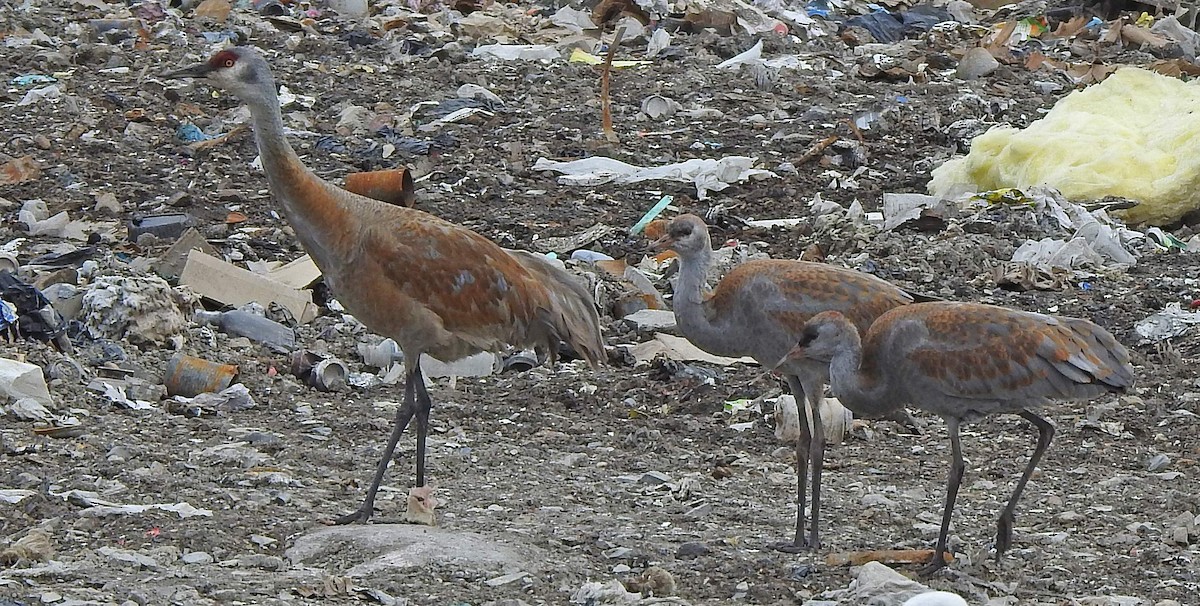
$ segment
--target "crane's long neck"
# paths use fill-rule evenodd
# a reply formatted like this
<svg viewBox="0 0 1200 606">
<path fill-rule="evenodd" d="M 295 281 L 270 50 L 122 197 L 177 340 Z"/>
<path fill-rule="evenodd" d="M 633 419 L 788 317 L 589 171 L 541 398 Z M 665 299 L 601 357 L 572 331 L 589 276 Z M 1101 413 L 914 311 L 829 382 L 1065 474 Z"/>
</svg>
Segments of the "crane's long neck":
<svg viewBox="0 0 1200 606">
<path fill-rule="evenodd" d="M 286 220 L 292 227 L 304 248 L 314 259 L 324 271 L 331 261 L 335 242 L 353 235 L 352 224 L 354 217 L 339 201 L 335 193 L 339 191 L 314 175 L 304 166 L 286 138 L 278 99 L 272 83 L 267 89 L 269 94 L 247 101 L 253 120 L 255 139 L 272 195 L 278 200 Z"/>
<path fill-rule="evenodd" d="M 712 261 L 712 249 L 706 246 L 702 251 L 680 256 L 680 268 L 673 300 L 674 312 L 679 329 L 688 340 L 701 349 L 715 355 L 738 356 L 745 354 L 740 351 L 730 351 L 727 345 L 730 335 L 720 326 L 714 324 L 705 309 L 705 297 L 707 289 L 707 273 Z"/>
<path fill-rule="evenodd" d="M 879 374 L 873 365 L 869 364 L 864 367 L 862 342 L 856 331 L 851 331 L 830 362 L 830 386 L 833 393 L 843 405 L 858 415 L 872 418 L 881 416 L 899 406 L 899 396 Z"/>
</svg>

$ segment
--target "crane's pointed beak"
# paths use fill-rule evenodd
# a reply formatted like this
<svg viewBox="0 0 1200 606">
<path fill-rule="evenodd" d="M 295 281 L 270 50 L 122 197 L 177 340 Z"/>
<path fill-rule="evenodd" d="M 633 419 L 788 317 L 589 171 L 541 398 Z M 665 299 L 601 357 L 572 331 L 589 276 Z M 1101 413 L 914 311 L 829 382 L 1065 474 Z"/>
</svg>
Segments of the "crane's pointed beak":
<svg viewBox="0 0 1200 606">
<path fill-rule="evenodd" d="M 212 70 L 208 63 L 199 63 L 182 68 L 161 73 L 160 77 L 168 79 L 197 78 L 201 78 L 207 76 Z"/>
<path fill-rule="evenodd" d="M 664 235 L 650 243 L 651 250 L 658 252 L 664 251 L 668 249 L 675 243 L 675 239 L 668 235 Z"/>
<path fill-rule="evenodd" d="M 790 360 L 802 358 L 804 355 L 804 346 L 797 344 L 793 348 L 771 367 L 771 371 L 777 369 L 790 361 Z"/>
</svg>

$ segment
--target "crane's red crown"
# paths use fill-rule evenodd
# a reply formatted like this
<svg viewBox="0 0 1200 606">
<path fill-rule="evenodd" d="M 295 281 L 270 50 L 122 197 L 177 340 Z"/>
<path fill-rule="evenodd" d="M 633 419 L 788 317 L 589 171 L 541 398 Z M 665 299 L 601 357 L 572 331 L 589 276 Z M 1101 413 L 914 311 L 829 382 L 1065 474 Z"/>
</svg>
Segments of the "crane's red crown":
<svg viewBox="0 0 1200 606">
<path fill-rule="evenodd" d="M 238 59 L 238 55 L 231 50 L 223 50 L 212 56 L 207 62 L 210 69 L 216 70 L 217 69 L 231 68 L 235 65 Z"/>
</svg>

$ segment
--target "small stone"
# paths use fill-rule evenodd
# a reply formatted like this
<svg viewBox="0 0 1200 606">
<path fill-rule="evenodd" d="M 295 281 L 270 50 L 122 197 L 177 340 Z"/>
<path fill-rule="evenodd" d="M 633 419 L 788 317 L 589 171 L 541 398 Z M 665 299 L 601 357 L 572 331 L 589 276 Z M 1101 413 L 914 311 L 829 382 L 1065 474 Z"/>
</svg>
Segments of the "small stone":
<svg viewBox="0 0 1200 606">
<path fill-rule="evenodd" d="M 735 591 L 733 595 L 733 599 L 739 599 L 744 598 L 748 594 L 749 588 L 749 583 L 746 581 L 742 581 L 735 586 Z"/>
<path fill-rule="evenodd" d="M 265 547 L 278 542 L 276 539 L 262 535 L 257 534 L 253 534 L 248 538 L 251 542 L 261 547 Z"/>
<path fill-rule="evenodd" d="M 257 568 L 270 571 L 282 571 L 288 569 L 288 565 L 281 557 L 258 554 L 250 554 L 237 557 L 237 565 L 241 568 Z"/>
<path fill-rule="evenodd" d="M 862 506 L 867 507 L 880 506 L 892 508 L 898 504 L 881 494 L 874 493 L 870 494 L 864 495 L 861 501 Z"/>
<path fill-rule="evenodd" d="M 684 513 L 684 517 L 689 519 L 696 520 L 707 516 L 712 513 L 713 507 L 711 503 L 705 503 L 692 508 L 692 509 Z"/>
<path fill-rule="evenodd" d="M 668 475 L 664 473 L 656 471 L 645 472 L 639 479 L 638 482 L 642 484 L 653 485 L 660 485 L 672 482 L 672 478 Z"/>
<path fill-rule="evenodd" d="M 61 601 L 64 597 L 60 594 L 52 591 L 42 593 L 39 597 L 39 600 L 43 603 L 53 603 Z"/>
<path fill-rule="evenodd" d="M 1160 453 L 1149 459 L 1146 464 L 1149 472 L 1156 472 L 1168 466 L 1172 462 L 1169 456 Z"/>
<path fill-rule="evenodd" d="M 214 557 L 209 553 L 201 551 L 194 552 L 190 552 L 182 556 L 181 560 L 186 564 L 210 564 L 214 561 Z"/>
<path fill-rule="evenodd" d="M 706 544 L 695 542 L 688 542 L 682 544 L 678 547 L 675 555 L 677 559 L 692 559 L 707 555 L 712 551 Z"/>
<path fill-rule="evenodd" d="M 972 47 L 961 59 L 956 70 L 956 76 L 961 79 L 966 80 L 974 79 L 989 75 L 999 68 L 999 63 L 993 55 L 986 49 L 982 47 Z"/>
<path fill-rule="evenodd" d="M 619 564 L 613 567 L 612 572 L 616 574 L 622 574 L 630 572 L 632 570 L 631 567 L 625 564 Z"/>
<path fill-rule="evenodd" d="M 572 467 L 579 467 L 587 461 L 587 455 L 583 453 L 570 453 L 556 460 L 555 463 L 563 466 Z"/>
<path fill-rule="evenodd" d="M 626 547 L 617 547 L 603 552 L 604 556 L 611 559 L 616 559 L 626 557 L 634 551 L 630 548 Z"/>
<path fill-rule="evenodd" d="M 491 587 L 497 587 L 511 583 L 524 578 L 530 574 L 522 571 L 518 571 L 490 579 L 484 582 L 485 584 Z"/>
</svg>

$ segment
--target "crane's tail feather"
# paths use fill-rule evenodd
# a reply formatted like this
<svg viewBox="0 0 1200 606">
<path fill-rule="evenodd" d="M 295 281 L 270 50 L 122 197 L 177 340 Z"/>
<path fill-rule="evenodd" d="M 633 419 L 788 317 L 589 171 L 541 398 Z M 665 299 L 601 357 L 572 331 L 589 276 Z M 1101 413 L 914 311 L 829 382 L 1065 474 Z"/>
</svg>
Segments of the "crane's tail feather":
<svg viewBox="0 0 1200 606">
<path fill-rule="evenodd" d="M 1053 365 L 1069 382 L 1069 386 L 1063 386 L 1064 396 L 1089 397 L 1108 392 L 1124 393 L 1133 385 L 1134 377 L 1128 350 L 1108 332 L 1089 321 L 1072 318 L 1066 320 L 1066 334 L 1071 351 L 1068 357 L 1056 360 Z"/>
<path fill-rule="evenodd" d="M 549 309 L 542 310 L 541 319 L 545 336 L 544 341 L 552 360 L 557 353 L 559 340 L 565 342 L 595 369 L 606 360 L 597 308 L 591 295 L 578 279 L 541 256 L 524 251 L 512 250 L 511 254 L 528 270 L 540 279 L 545 288 L 550 302 Z"/>
</svg>

